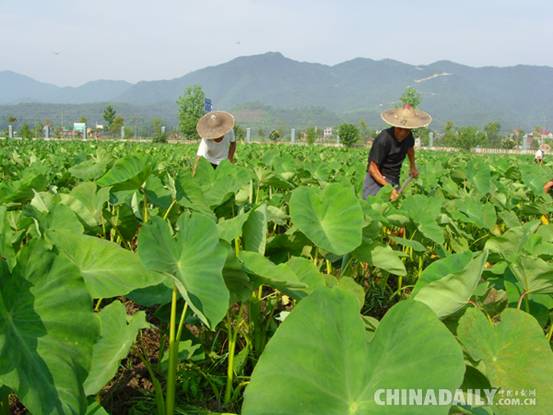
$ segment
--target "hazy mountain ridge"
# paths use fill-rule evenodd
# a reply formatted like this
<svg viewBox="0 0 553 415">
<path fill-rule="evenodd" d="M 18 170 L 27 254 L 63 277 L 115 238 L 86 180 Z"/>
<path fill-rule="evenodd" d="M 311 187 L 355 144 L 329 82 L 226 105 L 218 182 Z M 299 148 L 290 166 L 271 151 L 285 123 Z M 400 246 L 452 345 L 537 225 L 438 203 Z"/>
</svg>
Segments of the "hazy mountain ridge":
<svg viewBox="0 0 553 415">
<path fill-rule="evenodd" d="M 190 84 L 200 84 L 218 109 L 231 109 L 255 102 L 279 111 L 300 111 L 305 107 L 318 107 L 328 115 L 328 125 L 334 120 L 356 120 L 362 116 L 370 122 L 378 122 L 378 114 L 383 108 L 396 104 L 399 97 L 407 86 L 414 86 L 423 96 L 422 108 L 432 113 L 437 125 L 443 125 L 448 119 L 460 124 L 480 125 L 497 119 L 507 128 L 515 127 L 530 128 L 536 125 L 551 125 L 553 118 L 553 67 L 521 65 L 509 67 L 472 67 L 445 60 L 426 65 L 412 65 L 388 59 L 380 60 L 357 58 L 332 66 L 292 60 L 275 51 L 260 55 L 239 57 L 223 64 L 207 67 L 171 80 L 145 81 L 133 84 L 123 81 L 96 81 L 73 88 L 69 87 L 61 88 L 10 72 L 0 72 L 0 104 L 23 102 L 83 103 L 114 102 L 153 107 L 162 103 L 161 107 L 169 108 Z"/>
</svg>

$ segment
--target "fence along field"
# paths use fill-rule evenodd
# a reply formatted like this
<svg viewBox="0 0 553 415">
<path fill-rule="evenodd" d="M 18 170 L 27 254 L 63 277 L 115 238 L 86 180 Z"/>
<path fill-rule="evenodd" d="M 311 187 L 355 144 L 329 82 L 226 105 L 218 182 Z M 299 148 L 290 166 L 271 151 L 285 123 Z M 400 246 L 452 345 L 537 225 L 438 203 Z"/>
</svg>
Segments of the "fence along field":
<svg viewBox="0 0 553 415">
<path fill-rule="evenodd" d="M 493 390 L 530 395 L 523 409 L 497 392 L 482 408 L 467 399 L 442 406 L 386 405 L 388 414 L 550 414 L 552 389 L 553 225 L 549 224 L 553 203 L 543 191 L 543 183 L 551 177 L 551 160 L 540 167 L 530 157 L 428 152 L 419 155 L 420 176 L 396 203 L 388 202 L 389 189 L 366 201 L 358 197 L 366 166 L 366 150 L 302 146 L 239 146 L 237 165 L 224 164 L 217 170 L 202 162 L 195 177 L 190 174 L 195 147 L 191 146 L 88 142 L 1 141 L 0 146 L 0 380 L 3 411 L 22 411 L 23 405 L 31 414 L 170 414 L 174 413 L 311 414 L 381 414 L 388 389 L 460 391 L 466 399 L 472 390 Z"/>
</svg>

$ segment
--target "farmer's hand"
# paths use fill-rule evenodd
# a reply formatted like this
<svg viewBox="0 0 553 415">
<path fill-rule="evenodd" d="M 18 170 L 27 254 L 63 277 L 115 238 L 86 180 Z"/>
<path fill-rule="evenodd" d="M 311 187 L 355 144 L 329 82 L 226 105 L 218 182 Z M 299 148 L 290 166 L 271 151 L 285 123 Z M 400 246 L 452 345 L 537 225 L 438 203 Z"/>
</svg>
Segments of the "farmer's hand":
<svg viewBox="0 0 553 415">
<path fill-rule="evenodd" d="M 544 192 L 547 193 L 553 188 L 553 180 L 552 180 L 548 182 L 544 185 Z"/>
<path fill-rule="evenodd" d="M 390 196 L 390 201 L 396 201 L 399 197 L 399 192 L 394 188 Z"/>
<path fill-rule="evenodd" d="M 411 167 L 410 171 L 410 175 L 414 178 L 417 178 L 419 175 L 419 173 L 416 167 Z"/>
</svg>

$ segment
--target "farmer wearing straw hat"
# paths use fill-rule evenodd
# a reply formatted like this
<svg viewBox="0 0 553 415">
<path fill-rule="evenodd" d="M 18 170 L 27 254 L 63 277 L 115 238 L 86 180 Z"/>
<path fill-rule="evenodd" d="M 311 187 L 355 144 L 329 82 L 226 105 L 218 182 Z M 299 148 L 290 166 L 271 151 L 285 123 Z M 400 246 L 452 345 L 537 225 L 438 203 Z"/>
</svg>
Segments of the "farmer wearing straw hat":
<svg viewBox="0 0 553 415">
<path fill-rule="evenodd" d="M 408 156 L 410 165 L 410 174 L 413 178 L 418 176 L 418 171 L 415 162 L 414 139 L 411 129 L 426 127 L 431 123 L 432 119 L 428 113 L 416 109 L 407 104 L 400 108 L 390 109 L 381 113 L 381 118 L 392 127 L 382 131 L 376 138 L 373 143 L 369 154 L 367 171 L 363 187 L 363 197 L 366 198 L 370 195 L 376 195 L 383 186 L 389 184 L 394 187 L 390 199 L 394 202 L 399 196 L 399 191 L 395 188 L 399 186 L 401 166 L 406 156 Z"/>
<path fill-rule="evenodd" d="M 202 156 L 209 161 L 215 169 L 223 160 L 227 159 L 234 164 L 234 156 L 236 148 L 236 142 L 233 128 L 235 124 L 235 120 L 233 115 L 227 112 L 221 111 L 215 111 L 205 114 L 198 122 L 196 128 L 198 134 L 201 138 L 193 168 L 193 174 L 195 174 L 199 160 Z"/>
</svg>

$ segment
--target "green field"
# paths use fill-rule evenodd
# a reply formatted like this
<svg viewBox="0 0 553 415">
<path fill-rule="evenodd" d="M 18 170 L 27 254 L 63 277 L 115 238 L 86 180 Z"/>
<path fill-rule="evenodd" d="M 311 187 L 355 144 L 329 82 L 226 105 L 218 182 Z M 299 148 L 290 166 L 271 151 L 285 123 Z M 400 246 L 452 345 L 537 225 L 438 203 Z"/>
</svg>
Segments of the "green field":
<svg viewBox="0 0 553 415">
<path fill-rule="evenodd" d="M 190 173 L 196 147 L 189 145 L 0 141 L 0 414 L 27 409 L 33 414 L 314 414 L 402 414 L 545 415 L 553 412 L 553 296 L 553 200 L 543 192 L 543 183 L 553 177 L 553 162 L 536 166 L 530 156 L 489 156 L 419 152 L 417 158 L 420 174 L 396 203 L 389 202 L 390 188 L 365 201 L 359 197 L 366 168 L 367 150 L 308 146 L 238 145 L 236 165 L 224 162 L 216 171 L 203 159 L 194 178 Z M 398 389 L 463 391 L 457 403 L 441 406 L 383 406 L 378 403 L 379 390 Z M 477 405 L 471 390 L 498 389 L 491 405 Z M 529 400 L 523 408 L 502 399 L 505 391 Z"/>
</svg>

